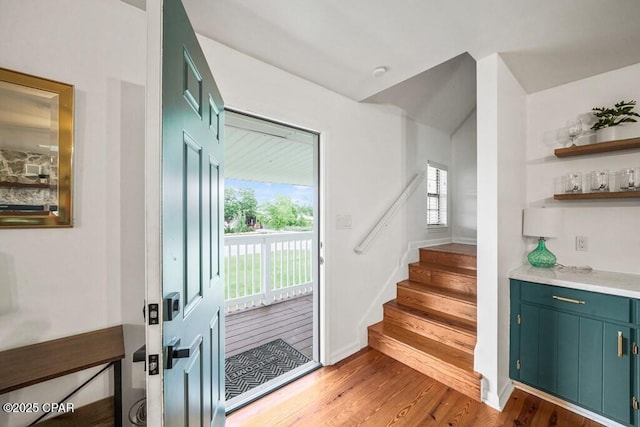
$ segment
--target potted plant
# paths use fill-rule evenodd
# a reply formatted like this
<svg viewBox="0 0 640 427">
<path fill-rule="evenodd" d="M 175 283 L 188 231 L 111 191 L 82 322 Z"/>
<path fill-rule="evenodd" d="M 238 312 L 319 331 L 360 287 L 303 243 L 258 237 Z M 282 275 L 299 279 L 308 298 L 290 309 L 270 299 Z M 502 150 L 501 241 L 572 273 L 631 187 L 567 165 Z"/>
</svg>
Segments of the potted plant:
<svg viewBox="0 0 640 427">
<path fill-rule="evenodd" d="M 633 117 L 640 117 L 639 114 L 633 111 L 637 101 L 621 101 L 615 104 L 613 108 L 600 107 L 592 109 L 594 116 L 599 120 L 590 128 L 597 132 L 596 141 L 600 142 L 623 139 L 632 138 L 640 135 L 640 128 L 636 125 L 627 125 L 638 121 Z"/>
</svg>

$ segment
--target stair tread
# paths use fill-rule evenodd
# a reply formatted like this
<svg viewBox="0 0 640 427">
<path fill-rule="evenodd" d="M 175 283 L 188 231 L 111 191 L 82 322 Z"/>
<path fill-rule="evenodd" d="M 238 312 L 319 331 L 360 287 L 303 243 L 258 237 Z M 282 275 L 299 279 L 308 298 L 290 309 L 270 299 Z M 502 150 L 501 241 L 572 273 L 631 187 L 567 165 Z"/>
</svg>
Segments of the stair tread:
<svg viewBox="0 0 640 427">
<path fill-rule="evenodd" d="M 477 326 L 475 322 L 455 316 L 433 310 L 425 309 L 420 310 L 400 304 L 395 299 L 384 304 L 387 307 L 407 313 L 415 317 L 450 328 L 462 333 L 475 336 L 477 330 Z"/>
<path fill-rule="evenodd" d="M 449 244 L 427 247 L 420 248 L 420 250 L 427 251 L 434 251 L 446 253 L 450 253 L 460 255 L 466 255 L 475 257 L 477 253 L 477 246 L 475 245 L 461 244 L 453 243 Z"/>
<path fill-rule="evenodd" d="M 430 286 L 423 283 L 410 280 L 405 280 L 397 283 L 397 286 L 406 288 L 427 294 L 432 293 L 448 298 L 462 301 L 467 303 L 476 304 L 476 295 L 436 286 Z"/>
<path fill-rule="evenodd" d="M 472 355 L 442 343 L 430 339 L 402 328 L 391 325 L 382 321 L 369 327 L 370 331 L 390 338 L 432 357 L 453 368 L 463 371 L 467 374 L 477 379 L 481 378 L 481 375 L 473 370 L 474 363 Z"/>
<path fill-rule="evenodd" d="M 444 272 L 456 274 L 464 276 L 476 278 L 477 276 L 477 271 L 473 269 L 449 266 L 440 264 L 421 262 L 410 263 L 410 266 L 418 267 L 431 270 Z"/>
</svg>

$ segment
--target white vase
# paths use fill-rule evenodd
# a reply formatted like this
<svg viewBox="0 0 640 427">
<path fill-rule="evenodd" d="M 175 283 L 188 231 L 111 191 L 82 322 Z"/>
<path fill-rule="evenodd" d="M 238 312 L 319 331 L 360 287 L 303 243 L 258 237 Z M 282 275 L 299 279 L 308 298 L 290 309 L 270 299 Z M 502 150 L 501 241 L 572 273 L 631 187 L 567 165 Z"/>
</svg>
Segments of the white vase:
<svg viewBox="0 0 640 427">
<path fill-rule="evenodd" d="M 596 134 L 596 142 L 603 142 L 615 140 L 620 140 L 632 138 L 640 137 L 640 123 L 626 123 L 621 125 L 603 128 L 598 130 Z"/>
</svg>

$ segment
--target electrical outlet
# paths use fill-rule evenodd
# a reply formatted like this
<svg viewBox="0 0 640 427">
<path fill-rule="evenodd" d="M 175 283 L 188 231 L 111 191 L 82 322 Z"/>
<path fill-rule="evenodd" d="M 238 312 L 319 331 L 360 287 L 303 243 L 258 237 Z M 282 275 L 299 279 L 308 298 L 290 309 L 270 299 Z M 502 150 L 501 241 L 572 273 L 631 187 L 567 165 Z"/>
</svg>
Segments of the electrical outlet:
<svg viewBox="0 0 640 427">
<path fill-rule="evenodd" d="M 588 240 L 586 236 L 576 236 L 576 250 L 579 251 L 588 251 Z"/>
</svg>

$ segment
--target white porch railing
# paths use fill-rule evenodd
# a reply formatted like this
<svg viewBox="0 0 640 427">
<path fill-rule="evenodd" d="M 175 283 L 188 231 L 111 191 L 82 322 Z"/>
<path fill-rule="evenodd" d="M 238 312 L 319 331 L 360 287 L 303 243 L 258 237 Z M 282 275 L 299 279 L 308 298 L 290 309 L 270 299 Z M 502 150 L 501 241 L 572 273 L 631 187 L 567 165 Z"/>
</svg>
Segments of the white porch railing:
<svg viewBox="0 0 640 427">
<path fill-rule="evenodd" d="M 263 305 L 268 305 L 279 300 L 313 292 L 313 232 L 289 232 L 287 233 L 260 234 L 226 235 L 224 247 L 225 291 L 225 304 L 227 312 Z"/>
</svg>

